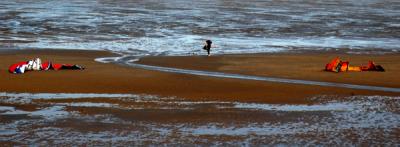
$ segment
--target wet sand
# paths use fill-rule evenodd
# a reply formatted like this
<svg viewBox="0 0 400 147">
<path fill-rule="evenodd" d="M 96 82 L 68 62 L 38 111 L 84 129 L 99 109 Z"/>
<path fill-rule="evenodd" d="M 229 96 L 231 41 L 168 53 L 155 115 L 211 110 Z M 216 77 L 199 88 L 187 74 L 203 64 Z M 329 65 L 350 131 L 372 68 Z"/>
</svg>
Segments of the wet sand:
<svg viewBox="0 0 400 147">
<path fill-rule="evenodd" d="M 138 56 L 151 55 L 187 55 L 191 57 L 150 57 L 142 59 L 140 63 L 145 64 L 250 75 L 283 78 L 345 83 L 375 86 L 399 88 L 399 54 L 379 55 L 383 53 L 399 53 L 400 3 L 395 0 L 375 1 L 282 1 L 128 1 L 79 0 L 69 1 L 25 1 L 8 0 L 0 2 L 0 48 L 12 48 L 106 49 L 126 55 L 118 61 L 123 65 L 98 63 L 92 60 L 97 57 L 106 57 L 114 55 L 103 51 L 41 50 L 0 50 L 0 145 L 5 146 L 220 146 L 400 146 L 400 100 L 399 93 L 331 87 L 222 78 L 162 72 L 130 67 L 134 65 L 125 62 Z M 36 57 L 61 63 L 79 64 L 88 68 L 83 71 L 53 71 L 31 72 L 21 75 L 7 74 L 8 65 Z M 385 66 L 388 72 L 330 73 L 321 71 L 325 64 L 335 56 L 340 56 L 355 65 L 366 64 L 369 59 Z M 242 55 L 194 56 L 205 52 L 199 47 L 205 39 L 212 39 L 217 48 L 211 52 L 220 54 L 307 50 L 310 52 Z M 315 51 L 322 49 L 332 50 L 328 52 Z"/>
<path fill-rule="evenodd" d="M 187 145 L 195 143 L 201 145 L 216 145 L 222 142 L 226 145 L 306 145 L 310 143 L 316 145 L 343 145 L 356 144 L 395 145 L 399 132 L 399 98 L 399 93 L 304 85 L 209 77 L 151 71 L 113 64 L 95 62 L 94 58 L 101 57 L 116 56 L 108 52 L 102 51 L 45 50 L 11 50 L 0 52 L 0 88 L 0 142 L 9 145 L 139 145 Z M 349 58 L 356 63 L 369 59 L 370 55 L 354 55 L 319 53 L 292 54 L 288 53 L 274 54 L 234 55 L 178 57 L 144 57 L 139 63 L 143 64 L 243 74 L 346 83 L 391 87 L 398 87 L 398 79 L 394 77 L 399 71 L 396 67 L 400 65 L 398 54 L 373 56 L 372 60 L 384 66 L 388 72 L 332 73 L 321 71 L 327 59 L 336 56 Z M 82 71 L 38 71 L 17 75 L 8 73 L 6 68 L 13 63 L 29 59 L 38 57 L 60 63 L 78 64 L 88 68 Z M 366 78 L 376 79 L 381 76 L 381 81 L 372 82 Z M 116 93 L 103 95 L 98 93 Z"/>
<path fill-rule="evenodd" d="M 334 52 L 313 52 L 309 51 L 305 53 L 282 53 L 260 54 L 252 54 L 213 56 L 209 57 L 205 56 L 190 56 L 168 57 L 150 57 L 142 58 L 138 63 L 151 65 L 190 69 L 198 70 L 217 71 L 228 73 L 237 73 L 241 74 L 272 77 L 294 79 L 296 79 L 341 83 L 365 85 L 399 88 L 400 86 L 400 79 L 396 77 L 400 72 L 400 54 L 350 54 Z M 343 61 L 349 61 L 351 66 L 367 66 L 369 61 L 373 61 L 377 64 L 382 65 L 386 70 L 386 72 L 346 72 L 336 73 L 323 71 L 325 65 L 335 57 L 339 57 Z"/>
<path fill-rule="evenodd" d="M 25 92 L 36 93 L 40 92 L 85 93 L 128 93 L 157 95 L 165 97 L 172 96 L 194 100 L 217 100 L 274 103 L 308 103 L 307 98 L 317 95 L 335 95 L 340 96 L 363 95 L 400 95 L 397 93 L 316 86 L 242 80 L 187 75 L 144 70 L 112 64 L 96 63 L 93 58 L 113 56 L 113 54 L 103 51 L 81 51 L 59 50 L 18 50 L 14 51 L 2 51 L 0 55 L 0 71 L 1 92 Z M 195 69 L 254 75 L 323 81 L 379 86 L 390 87 L 400 87 L 400 79 L 395 77 L 400 71 L 399 55 L 347 55 L 313 54 L 275 54 L 235 55 L 213 56 L 209 57 L 203 56 L 179 57 L 150 57 L 141 59 L 138 63 L 191 69 Z M 20 75 L 11 74 L 6 72 L 9 65 L 16 62 L 40 56 L 43 60 L 50 60 L 56 63 L 80 64 L 88 69 L 81 71 L 50 71 L 30 72 Z M 339 56 L 350 60 L 352 64 L 357 65 L 364 63 L 369 60 L 373 60 L 385 67 L 388 72 L 363 72 L 331 73 L 322 71 L 325 63 L 335 56 Z"/>
</svg>

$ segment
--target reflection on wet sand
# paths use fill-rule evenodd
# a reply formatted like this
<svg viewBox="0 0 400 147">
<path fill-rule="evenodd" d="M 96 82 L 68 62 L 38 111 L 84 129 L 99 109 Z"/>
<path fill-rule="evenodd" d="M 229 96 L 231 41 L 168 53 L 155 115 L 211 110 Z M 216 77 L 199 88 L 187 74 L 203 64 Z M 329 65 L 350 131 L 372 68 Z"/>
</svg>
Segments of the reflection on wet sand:
<svg viewBox="0 0 400 147">
<path fill-rule="evenodd" d="M 151 145 L 164 144 L 175 145 L 179 144 L 220 145 L 254 145 L 258 144 L 283 145 L 361 145 L 365 144 L 394 145 L 399 143 L 397 139 L 400 123 L 400 98 L 396 97 L 376 96 L 357 96 L 342 98 L 338 98 L 334 96 L 317 96 L 310 99 L 316 104 L 304 105 L 274 104 L 210 101 L 189 101 L 184 99 L 173 97 L 164 98 L 150 95 L 102 94 L 73 94 L 41 93 L 37 94 L 21 93 L 1 93 L 0 109 L 1 127 L 0 135 L 1 141 L 19 145 L 27 144 L 46 145 L 52 144 L 89 145 Z"/>
</svg>

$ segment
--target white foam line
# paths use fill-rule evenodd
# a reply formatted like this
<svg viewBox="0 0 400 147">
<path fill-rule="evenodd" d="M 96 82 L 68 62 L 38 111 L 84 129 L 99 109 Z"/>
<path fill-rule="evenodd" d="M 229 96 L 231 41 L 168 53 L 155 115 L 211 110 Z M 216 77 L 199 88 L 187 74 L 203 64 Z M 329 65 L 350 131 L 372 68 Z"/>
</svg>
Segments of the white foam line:
<svg viewBox="0 0 400 147">
<path fill-rule="evenodd" d="M 345 88 L 365 90 L 381 91 L 392 92 L 400 92 L 400 88 L 395 88 L 375 86 L 360 85 L 354 84 L 337 83 L 329 82 L 314 81 L 306 80 L 299 80 L 293 79 L 279 78 L 260 76 L 252 76 L 248 75 L 236 74 L 217 72 L 205 71 L 197 70 L 181 69 L 177 68 L 165 67 L 156 66 L 140 64 L 128 62 L 124 62 L 124 63 L 133 67 L 141 68 L 149 70 L 152 70 L 166 72 L 186 74 L 202 76 L 216 77 L 237 79 L 250 80 L 262 81 L 271 82 L 285 83 L 296 84 L 310 85 L 319 86 L 336 87 Z"/>
<path fill-rule="evenodd" d="M 232 102 L 213 101 L 168 101 L 152 100 L 136 100 L 135 102 L 151 103 L 168 104 L 186 105 L 190 105 L 203 104 L 232 104 Z"/>
<path fill-rule="evenodd" d="M 201 105 L 205 104 L 216 105 L 221 109 L 231 108 L 240 109 L 252 109 L 268 111 L 331 111 L 335 110 L 342 111 L 351 109 L 352 106 L 338 103 L 338 104 L 335 103 L 323 105 L 283 105 L 267 104 L 245 103 L 235 102 L 213 101 L 169 101 L 145 99 L 132 99 L 137 103 L 156 103 L 162 106 L 150 107 L 157 109 L 182 109 L 191 108 L 195 105 Z M 81 98 L 104 97 L 110 98 L 117 97 L 122 97 L 122 96 L 130 98 L 137 95 L 109 94 L 82 94 L 52 93 L 40 93 L 36 94 L 22 93 L 18 94 L 12 93 L 0 93 L 0 96 L 4 96 L 14 102 L 23 101 L 27 101 L 24 99 L 53 99 L 76 98 Z M 55 103 L 55 105 L 62 106 L 89 107 L 103 107 L 112 108 L 110 107 L 120 108 L 118 105 L 107 103 L 79 102 L 72 103 Z M 24 111 L 17 111 L 12 107 L 4 106 L 0 106 L 0 111 L 7 111 L 3 114 L 28 114 Z M 147 107 L 135 107 L 132 109 L 144 109 Z M 172 105 L 184 106 L 183 108 L 179 108 L 171 106 Z M 24 98 L 21 100 L 12 100 L 15 98 Z"/>
<path fill-rule="evenodd" d="M 96 62 L 105 63 L 110 63 L 111 61 L 115 61 L 118 59 L 115 59 L 119 57 L 104 57 L 102 58 L 96 58 L 95 60 Z"/>
<path fill-rule="evenodd" d="M 252 110 L 273 111 L 285 111 L 289 112 L 298 111 L 350 111 L 354 109 L 354 104 L 346 103 L 328 103 L 324 104 L 306 105 L 290 105 L 270 104 L 248 103 L 234 102 L 212 101 L 202 101 L 198 102 L 184 101 L 176 101 L 170 102 L 158 101 L 150 100 L 152 101 L 141 100 L 140 100 L 134 102 L 138 102 L 151 103 L 156 103 L 165 106 L 169 109 L 168 105 L 173 105 L 186 106 L 190 108 L 194 105 L 199 105 L 206 104 L 217 105 L 217 108 L 222 109 L 248 109 Z M 174 107 L 169 108 L 173 110 Z"/>
<path fill-rule="evenodd" d="M 49 107 L 45 109 L 43 109 L 36 111 L 31 112 L 30 115 L 37 116 L 42 116 L 47 118 L 51 118 L 64 116 L 69 115 L 69 112 L 68 112 L 64 110 L 65 106 L 51 106 L 53 107 Z"/>
<path fill-rule="evenodd" d="M 33 101 L 31 100 L 38 99 L 69 99 L 88 98 L 132 98 L 137 99 L 141 98 L 152 99 L 154 98 L 150 96 L 143 96 L 131 94 L 106 94 L 86 93 L 12 93 L 0 92 L 0 98 L 3 97 L 7 98 L 5 99 L 0 99 L 0 101 L 7 102 L 29 103 Z"/>
<path fill-rule="evenodd" d="M 99 107 L 108 108 L 117 107 L 117 105 L 108 103 L 100 103 L 84 102 L 76 102 L 72 103 L 55 103 L 58 105 L 70 106 L 77 107 Z"/>
<path fill-rule="evenodd" d="M 0 97 L 20 98 L 35 99 L 53 99 L 78 98 L 114 98 L 133 97 L 138 97 L 138 95 L 128 94 L 106 94 L 86 93 L 12 93 L 0 92 Z"/>
<path fill-rule="evenodd" d="M 7 111 L 5 112 L 10 111 L 15 111 L 15 108 L 14 107 L 6 106 L 0 106 L 0 111 Z"/>
<path fill-rule="evenodd" d="M 31 111 L 28 111 L 18 110 L 13 107 L 4 106 L 0 106 L 0 111 L 6 111 L 2 113 L 0 113 L 0 115 L 24 115 L 35 116 L 39 116 L 43 117 L 47 119 L 52 119 L 69 115 L 70 113 L 64 110 L 65 106 L 61 106 L 55 105 L 57 106 L 48 107 L 44 109 L 39 110 L 30 112 Z"/>
<path fill-rule="evenodd" d="M 139 104 L 142 103 L 154 103 L 159 105 L 147 107 L 132 105 L 135 107 L 127 107 L 127 109 L 145 109 L 149 108 L 156 109 L 190 109 L 197 105 L 210 105 L 219 109 L 245 109 L 267 111 L 284 111 L 288 112 L 299 111 L 352 111 L 359 107 L 359 103 L 349 102 L 333 102 L 310 105 L 267 104 L 257 103 L 228 102 L 226 101 L 182 101 L 179 99 L 169 99 L 167 100 L 153 96 L 145 96 L 141 97 L 137 95 L 123 94 L 95 94 L 91 93 L 87 94 L 79 93 L 81 94 L 55 93 L 40 93 L 36 94 L 24 93 L 17 94 L 13 93 L 9 93 L 1 92 L 0 96 L 3 102 L 22 103 L 27 102 L 31 102 L 32 99 L 60 99 L 89 98 L 96 98 L 100 97 L 113 98 L 121 98 L 123 97 L 128 98 L 134 102 Z M 65 106 L 88 107 L 92 107 L 123 108 L 116 104 L 105 103 L 83 102 L 76 102 L 72 103 L 54 103 L 55 106 Z M 6 112 L 2 114 L 17 114 L 21 113 L 25 114 L 27 112 L 18 111 L 13 108 L 15 107 L 0 106 L 0 112 L 4 111 Z M 400 98 L 398 97 L 393 97 L 389 99 L 397 100 Z M 369 106 L 370 109 L 374 108 L 379 106 Z M 374 99 L 377 97 L 368 97 Z"/>
<path fill-rule="evenodd" d="M 317 105 L 278 105 L 266 104 L 246 103 L 235 103 L 234 108 L 245 109 L 254 109 L 258 110 L 275 111 L 349 111 L 354 109 L 354 105 L 350 104 L 340 103 L 332 103 Z"/>
<path fill-rule="evenodd" d="M 334 37 L 322 37 L 318 38 L 312 37 L 267 38 L 255 37 L 237 37 L 235 38 L 212 38 L 218 47 L 218 48 L 213 49 L 213 52 L 218 54 L 231 53 L 252 53 L 275 52 L 286 51 L 290 47 L 313 48 L 317 49 L 330 48 L 348 48 L 352 49 L 379 48 L 389 50 L 400 48 L 399 39 L 385 38 L 361 38 L 349 39 Z M 100 41 L 96 40 L 88 42 L 78 42 L 75 40 L 83 40 L 78 37 L 73 37 L 68 39 L 60 38 L 56 40 L 47 38 L 38 38 L 34 42 L 19 44 L 15 45 L 19 47 L 38 48 L 54 48 L 71 49 L 94 50 L 101 50 L 105 49 L 120 52 L 128 51 L 130 49 L 137 49 L 154 53 L 165 53 L 168 55 L 184 55 L 201 52 L 201 40 L 207 36 L 187 35 L 180 34 L 182 35 L 159 38 L 144 37 L 124 39 L 123 41 L 119 40 Z M 114 36 L 109 37 L 113 38 Z"/>
</svg>

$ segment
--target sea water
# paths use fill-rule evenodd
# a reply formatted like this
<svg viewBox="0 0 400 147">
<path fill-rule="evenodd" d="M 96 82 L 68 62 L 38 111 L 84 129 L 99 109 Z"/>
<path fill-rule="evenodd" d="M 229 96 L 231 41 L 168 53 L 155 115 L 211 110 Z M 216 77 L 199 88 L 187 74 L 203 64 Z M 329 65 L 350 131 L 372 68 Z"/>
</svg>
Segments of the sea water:
<svg viewBox="0 0 400 147">
<path fill-rule="evenodd" d="M 139 1 L 133 0 L 28 0 L 24 1 L 10 0 L 0 1 L 0 48 L 44 48 L 109 50 L 123 54 L 139 56 L 150 55 L 189 55 L 206 54 L 201 49 L 204 40 L 211 39 L 216 46 L 211 52 L 219 54 L 241 53 L 278 52 L 292 50 L 315 50 L 344 49 L 348 52 L 356 52 L 361 53 L 373 50 L 378 50 L 384 52 L 398 52 L 400 47 L 400 2 L 395 0 L 360 0 L 310 1 L 306 0 L 280 1 L 267 0 L 263 1 L 240 1 L 170 0 L 166 1 L 154 0 Z"/>
</svg>

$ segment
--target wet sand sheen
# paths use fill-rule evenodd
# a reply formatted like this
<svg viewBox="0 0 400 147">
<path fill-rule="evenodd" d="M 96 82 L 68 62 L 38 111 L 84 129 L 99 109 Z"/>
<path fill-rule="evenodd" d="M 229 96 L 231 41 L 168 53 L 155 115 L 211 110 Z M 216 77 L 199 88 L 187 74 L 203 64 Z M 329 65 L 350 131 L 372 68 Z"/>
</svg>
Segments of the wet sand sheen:
<svg viewBox="0 0 400 147">
<path fill-rule="evenodd" d="M 96 51 L 34 50 L 0 51 L 0 77 L 1 88 L 0 95 L 0 142 L 6 145 L 23 145 L 27 144 L 44 145 L 52 144 L 85 145 L 181 145 L 185 144 L 216 145 L 222 142 L 227 145 L 305 145 L 309 143 L 320 145 L 368 144 L 383 145 L 398 144 L 399 116 L 399 93 L 292 84 L 266 82 L 169 73 L 139 69 L 120 65 L 95 62 L 94 58 L 114 55 L 107 52 Z M 228 55 L 209 57 L 198 56 L 188 57 L 151 57 L 140 60 L 142 64 L 169 66 L 180 68 L 237 73 L 250 75 L 286 73 L 276 77 L 303 79 L 310 80 L 307 74 L 315 75 L 312 80 L 325 80 L 322 76 L 328 75 L 340 77 L 342 75 L 352 77 L 351 83 L 369 85 L 368 81 L 352 73 L 342 73 L 338 74 L 302 69 L 306 65 L 311 65 L 310 68 L 320 69 L 320 66 L 313 66 L 307 59 L 323 56 L 327 54 L 257 54 L 255 55 Z M 6 73 L 8 65 L 21 60 L 28 59 L 38 57 L 62 63 L 71 63 L 83 65 L 88 68 L 83 71 L 44 71 L 30 72 L 20 75 Z M 382 65 L 390 70 L 386 73 L 365 72 L 366 77 L 382 76 L 382 80 L 396 82 L 396 78 L 391 79 L 389 74 L 398 73 L 393 67 L 400 66 L 396 55 L 384 55 L 372 60 L 394 59 Z M 301 61 L 295 75 L 278 67 L 292 68 L 292 58 Z M 269 66 L 277 56 L 281 56 L 281 66 Z M 394 86 L 398 83 L 381 82 L 379 86 Z M 367 55 L 358 55 L 354 60 L 364 60 Z M 390 95 L 388 96 L 358 96 L 360 95 Z M 251 64 L 253 68 L 243 66 Z M 338 79 L 331 82 L 343 82 Z"/>
<path fill-rule="evenodd" d="M 259 54 L 253 54 L 214 56 L 209 57 L 201 56 L 157 57 L 148 57 L 142 58 L 136 63 L 149 65 L 187 69 L 211 71 L 216 71 L 228 73 L 234 73 L 259 76 L 306 80 L 341 83 L 377 86 L 400 88 L 400 79 L 396 78 L 398 73 L 400 72 L 400 65 L 396 63 L 400 62 L 400 54 L 366 54 L 362 55 L 358 54 L 349 54 L 327 51 L 329 52 L 315 52 L 307 51 L 304 53 L 281 53 Z M 381 64 L 386 70 L 386 72 L 346 72 L 337 74 L 323 71 L 325 64 L 335 57 L 339 57 L 344 61 L 350 61 L 350 65 L 353 66 L 367 65 L 369 61 L 373 61 L 377 64 Z"/>
<path fill-rule="evenodd" d="M 366 143 L 380 145 L 384 144 L 389 145 L 398 143 L 395 133 L 399 125 L 399 97 L 373 96 L 353 96 L 338 100 L 333 97 L 316 97 L 312 100 L 320 104 L 306 105 L 261 104 L 214 101 L 188 101 L 177 98 L 165 98 L 146 95 L 68 94 L 46 93 L 33 94 L 25 93 L 14 94 L 10 93 L 1 93 L 0 120 L 0 140 L 12 145 L 33 144 L 61 144 L 76 145 L 85 144 L 96 145 L 113 144 L 123 145 L 188 144 L 215 145 L 222 141 L 226 144 L 231 145 L 242 143 L 253 145 L 266 144 L 274 145 L 279 144 L 298 145 L 312 142 L 319 145 L 362 144 Z M 37 110 L 21 110 L 21 106 L 33 105 Z M 13 104 L 9 105 L 7 101 Z"/>
<path fill-rule="evenodd" d="M 229 78 L 234 79 L 249 80 L 280 83 L 293 84 L 298 84 L 316 86 L 332 87 L 343 88 L 357 89 L 366 90 L 376 91 L 395 92 L 397 93 L 400 92 L 400 88 L 381 87 L 377 86 L 373 86 L 361 85 L 341 83 L 325 82 L 318 81 L 302 80 L 293 79 L 285 78 L 270 77 L 262 76 L 255 76 L 240 74 L 225 73 L 221 72 L 216 72 L 197 70 L 192 70 L 175 68 L 165 67 L 146 65 L 134 63 L 126 62 L 125 64 L 133 67 L 157 71 L 174 73 L 194 75 L 198 76 L 202 76 L 222 78 Z"/>
<path fill-rule="evenodd" d="M 35 50 L 18 50 L 1 53 L 1 70 L 6 71 L 9 65 L 16 62 L 38 57 L 55 62 L 80 64 L 86 66 L 88 70 L 80 71 L 61 71 L 31 72 L 21 75 L 15 75 L 5 72 L 1 72 L 1 88 L 3 92 L 49 92 L 72 93 L 125 93 L 148 94 L 164 96 L 173 96 L 195 100 L 216 100 L 273 103 L 309 103 L 306 98 L 318 95 L 337 95 L 341 96 L 358 95 L 399 95 L 396 93 L 317 86 L 277 83 L 197 76 L 151 71 L 109 64 L 95 62 L 94 58 L 114 55 L 100 51 Z M 169 57 L 149 58 L 142 59 L 139 63 L 154 65 L 179 67 L 179 68 L 221 71 L 235 73 L 273 76 L 287 78 L 347 83 L 351 84 L 372 85 L 388 87 L 398 87 L 395 76 L 398 71 L 399 61 L 398 55 L 383 55 L 373 59 L 384 66 L 388 71 L 383 73 L 371 72 L 334 74 L 321 71 L 327 54 L 282 54 L 258 55 L 226 55 L 207 58 L 202 56 L 186 57 Z M 368 55 L 354 55 L 350 60 L 356 64 L 366 59 Z M 276 63 L 277 57 L 280 57 L 279 63 Z M 294 65 L 295 60 L 301 61 Z M 312 59 L 319 57 L 319 61 Z M 34 85 L 31 83 L 41 83 Z"/>
</svg>

